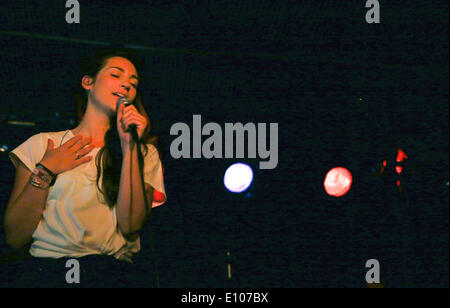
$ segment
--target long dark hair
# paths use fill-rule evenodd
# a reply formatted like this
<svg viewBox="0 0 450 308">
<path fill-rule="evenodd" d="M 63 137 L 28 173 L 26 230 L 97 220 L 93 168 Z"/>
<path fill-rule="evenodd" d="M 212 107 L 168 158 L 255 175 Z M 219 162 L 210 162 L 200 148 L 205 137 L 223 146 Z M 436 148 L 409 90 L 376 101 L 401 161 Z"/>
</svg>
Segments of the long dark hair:
<svg viewBox="0 0 450 308">
<path fill-rule="evenodd" d="M 109 207 L 114 207 L 117 201 L 118 196 L 122 161 L 123 160 L 119 137 L 116 124 L 116 114 L 110 115 L 110 127 L 107 131 L 104 138 L 104 145 L 99 151 L 96 158 L 97 174 L 97 178 L 96 183 L 99 190 L 103 195 Z M 126 58 L 135 66 L 139 80 L 141 85 L 143 78 L 140 66 L 140 62 L 128 49 L 111 47 L 99 51 L 92 57 L 83 58 L 80 64 L 81 72 L 80 77 L 87 76 L 92 78 L 95 83 L 97 74 L 106 64 L 109 58 L 116 57 Z M 139 143 L 144 150 L 143 156 L 147 155 L 148 151 L 148 144 L 153 144 L 158 150 L 158 136 L 150 134 L 151 126 L 151 121 L 142 103 L 141 93 L 137 91 L 136 97 L 133 103 L 139 113 L 147 118 L 148 125 L 143 134 Z M 74 96 L 77 104 L 77 115 L 79 123 L 82 119 L 87 108 L 87 91 L 81 86 L 79 77 L 77 86 L 74 92 Z M 139 162 L 142 173 L 143 171 L 143 162 L 141 156 Z M 103 171 L 103 175 L 101 188 L 99 183 Z"/>
</svg>

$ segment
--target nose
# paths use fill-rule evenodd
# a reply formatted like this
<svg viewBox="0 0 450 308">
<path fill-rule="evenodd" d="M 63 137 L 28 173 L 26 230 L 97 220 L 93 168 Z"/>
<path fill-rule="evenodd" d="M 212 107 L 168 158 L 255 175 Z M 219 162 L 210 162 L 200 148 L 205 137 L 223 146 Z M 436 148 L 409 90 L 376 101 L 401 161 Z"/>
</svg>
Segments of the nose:
<svg viewBox="0 0 450 308">
<path fill-rule="evenodd" d="M 129 83 L 128 85 L 124 83 L 120 86 L 123 87 L 128 93 L 130 89 L 130 87 Z"/>
</svg>

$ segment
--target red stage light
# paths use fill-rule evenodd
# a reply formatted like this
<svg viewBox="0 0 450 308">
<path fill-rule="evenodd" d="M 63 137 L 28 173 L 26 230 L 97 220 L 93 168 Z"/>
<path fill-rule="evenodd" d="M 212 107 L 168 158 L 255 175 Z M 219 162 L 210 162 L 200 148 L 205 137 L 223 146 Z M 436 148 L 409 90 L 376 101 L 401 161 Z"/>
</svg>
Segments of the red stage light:
<svg viewBox="0 0 450 308">
<path fill-rule="evenodd" d="M 402 149 L 398 149 L 396 161 L 398 162 L 402 162 L 403 160 L 408 158 L 404 151 Z"/>
</svg>

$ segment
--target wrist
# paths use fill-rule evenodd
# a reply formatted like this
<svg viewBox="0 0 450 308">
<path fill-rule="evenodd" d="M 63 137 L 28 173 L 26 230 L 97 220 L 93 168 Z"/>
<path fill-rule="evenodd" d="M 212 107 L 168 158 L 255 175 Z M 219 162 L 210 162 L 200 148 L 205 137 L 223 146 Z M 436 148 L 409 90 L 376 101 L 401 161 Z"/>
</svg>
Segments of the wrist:
<svg viewBox="0 0 450 308">
<path fill-rule="evenodd" d="M 53 186 L 55 183 L 57 176 L 57 174 L 56 174 L 45 166 L 45 165 L 41 163 L 37 163 L 34 170 L 33 171 L 34 174 L 43 180 L 43 181 L 48 183 L 50 185 L 48 186 Z"/>
<path fill-rule="evenodd" d="M 41 160 L 37 165 L 36 163 L 37 168 L 39 164 L 43 167 L 39 168 L 41 169 L 50 175 L 54 175 L 57 176 L 60 172 L 57 167 L 56 164 L 53 164 L 49 161 Z"/>
</svg>

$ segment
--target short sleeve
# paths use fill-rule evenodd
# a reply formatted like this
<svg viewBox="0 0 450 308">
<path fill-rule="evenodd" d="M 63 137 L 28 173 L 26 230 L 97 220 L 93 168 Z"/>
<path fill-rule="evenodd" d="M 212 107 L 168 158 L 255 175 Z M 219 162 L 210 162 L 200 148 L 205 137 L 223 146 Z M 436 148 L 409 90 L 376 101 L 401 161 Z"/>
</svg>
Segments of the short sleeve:
<svg viewBox="0 0 450 308">
<path fill-rule="evenodd" d="M 147 155 L 144 156 L 144 182 L 150 185 L 155 189 L 152 207 L 156 207 L 165 203 L 167 198 L 164 185 L 162 164 L 160 159 L 158 150 L 152 145 L 148 143 L 148 150 Z"/>
<path fill-rule="evenodd" d="M 19 164 L 19 160 L 24 163 L 27 168 L 31 171 L 34 169 L 36 163 L 42 160 L 42 158 L 45 154 L 46 148 L 44 148 L 43 137 L 43 133 L 38 134 L 34 135 L 13 150 L 9 153 L 9 157 L 16 168 L 17 168 Z"/>
</svg>

